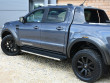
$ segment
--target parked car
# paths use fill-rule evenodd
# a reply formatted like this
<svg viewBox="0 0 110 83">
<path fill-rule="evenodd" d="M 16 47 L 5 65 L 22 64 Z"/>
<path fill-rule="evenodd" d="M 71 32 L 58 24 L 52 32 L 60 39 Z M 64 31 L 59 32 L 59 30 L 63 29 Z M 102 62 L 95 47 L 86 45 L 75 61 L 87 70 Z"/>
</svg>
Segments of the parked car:
<svg viewBox="0 0 110 83">
<path fill-rule="evenodd" d="M 36 9 L 25 16 L 20 18 L 18 21 L 10 22 L 5 23 L 4 26 L 2 30 L 1 37 L 2 38 L 1 47 L 4 53 L 11 56 L 18 55 L 20 52 L 24 52 L 44 57 L 61 61 L 67 59 L 72 60 L 72 68 L 76 76 L 81 80 L 87 82 L 94 82 L 100 78 L 104 73 L 104 69 L 105 69 L 107 65 L 110 65 L 110 22 L 108 17 L 104 10 L 96 8 L 91 7 L 79 6 L 75 6 L 71 4 L 67 4 L 69 5 L 44 6 Z"/>
</svg>

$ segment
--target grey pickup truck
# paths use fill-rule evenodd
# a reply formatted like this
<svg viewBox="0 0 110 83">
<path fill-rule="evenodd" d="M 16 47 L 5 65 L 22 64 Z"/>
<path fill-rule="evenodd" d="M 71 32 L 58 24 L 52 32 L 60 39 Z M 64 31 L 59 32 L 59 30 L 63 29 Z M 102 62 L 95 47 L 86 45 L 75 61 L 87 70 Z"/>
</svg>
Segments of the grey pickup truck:
<svg viewBox="0 0 110 83">
<path fill-rule="evenodd" d="M 68 59 L 72 61 L 72 68 L 76 76 L 81 80 L 87 82 L 94 82 L 96 81 L 104 74 L 106 66 L 110 65 L 110 22 L 108 17 L 104 10 L 96 8 L 91 7 L 79 6 L 75 6 L 71 4 L 67 4 L 69 5 L 57 5 L 45 6 L 39 7 L 25 16 L 20 18 L 18 21 L 8 22 L 4 24 L 1 34 L 2 41 L 1 43 L 1 47 L 4 53 L 11 56 L 17 55 L 22 52 L 28 53 L 48 58 L 61 61 L 63 60 L 67 60 Z"/>
</svg>

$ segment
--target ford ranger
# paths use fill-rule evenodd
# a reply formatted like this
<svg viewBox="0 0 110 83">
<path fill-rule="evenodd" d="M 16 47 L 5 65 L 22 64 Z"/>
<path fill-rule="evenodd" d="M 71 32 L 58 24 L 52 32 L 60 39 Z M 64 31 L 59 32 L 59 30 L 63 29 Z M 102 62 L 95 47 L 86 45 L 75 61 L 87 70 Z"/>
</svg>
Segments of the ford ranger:
<svg viewBox="0 0 110 83">
<path fill-rule="evenodd" d="M 72 68 L 76 76 L 81 80 L 87 82 L 93 82 L 99 79 L 104 73 L 104 69 L 105 69 L 107 65 L 110 65 L 110 22 L 108 17 L 104 10 L 92 7 L 79 6 L 75 6 L 71 4 L 67 4 L 69 5 L 57 5 L 45 6 L 39 7 L 28 14 L 26 16 L 22 17 L 17 21 L 9 22 L 5 23 L 2 29 L 1 36 L 2 40 L 1 45 L 1 47 L 4 53 L 11 56 L 17 55 L 21 52 L 29 53 L 32 54 L 60 61 L 68 59 L 72 61 Z"/>
</svg>

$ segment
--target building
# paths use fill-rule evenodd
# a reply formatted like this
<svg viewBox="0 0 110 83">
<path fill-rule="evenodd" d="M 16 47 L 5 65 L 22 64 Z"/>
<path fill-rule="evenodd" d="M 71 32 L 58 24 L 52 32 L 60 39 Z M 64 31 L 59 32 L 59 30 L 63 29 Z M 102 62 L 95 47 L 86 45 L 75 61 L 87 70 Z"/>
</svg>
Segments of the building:
<svg viewBox="0 0 110 83">
<path fill-rule="evenodd" d="M 0 0 L 0 29 L 5 22 L 14 21 L 20 19 L 18 18 L 25 15 L 30 11 L 31 11 L 40 5 L 55 4 L 56 4 L 56 0 L 8 0 L 10 1 L 6 0 Z"/>
<path fill-rule="evenodd" d="M 98 8 L 104 9 L 109 17 L 110 19 L 110 0 L 86 0 L 85 5 L 86 6 L 90 6 Z M 60 4 L 66 4 L 70 3 L 75 5 L 79 5 L 83 3 L 85 1 L 83 0 L 57 0 L 57 3 Z"/>
<path fill-rule="evenodd" d="M 0 29 L 4 23 L 10 21 L 18 20 L 19 18 L 20 17 L 25 15 L 30 11 L 31 11 L 36 8 L 40 5 L 55 4 L 66 4 L 70 3 L 69 4 L 79 5 L 85 0 L 8 0 L 10 1 L 4 0 L 0 0 Z M 87 0 L 85 4 L 87 6 L 91 6 L 103 9 L 106 11 L 110 19 L 110 0 Z"/>
</svg>

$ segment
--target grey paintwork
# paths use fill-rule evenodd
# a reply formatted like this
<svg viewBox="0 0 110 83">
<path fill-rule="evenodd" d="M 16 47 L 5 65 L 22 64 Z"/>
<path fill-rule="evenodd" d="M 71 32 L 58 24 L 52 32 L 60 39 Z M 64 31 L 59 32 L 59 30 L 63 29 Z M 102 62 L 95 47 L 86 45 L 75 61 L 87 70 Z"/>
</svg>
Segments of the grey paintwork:
<svg viewBox="0 0 110 83">
<path fill-rule="evenodd" d="M 67 6 L 48 6 L 39 8 L 31 12 L 31 13 L 39 9 L 44 9 L 46 10 L 45 15 L 42 22 L 40 23 L 24 23 L 24 24 L 19 21 L 9 22 L 5 24 L 4 25 L 1 35 L 4 35 L 2 34 L 6 32 L 4 31 L 9 31 L 13 36 L 15 38 L 16 42 L 19 46 L 28 45 L 34 46 L 37 47 L 46 49 L 55 51 L 60 52 L 70 57 L 70 50 L 73 45 L 78 42 L 83 41 L 87 41 L 95 45 L 101 52 L 103 57 L 106 64 L 110 65 L 110 24 L 103 24 L 97 23 L 93 24 L 86 23 L 84 15 L 84 9 L 86 8 L 90 8 L 92 7 L 75 6 L 69 5 Z M 59 23 L 47 23 L 45 20 L 45 18 L 48 12 L 48 8 L 67 8 L 68 10 L 65 22 Z M 58 27 L 63 27 L 63 29 L 61 30 L 57 30 L 56 28 Z M 40 28 L 38 29 L 34 29 L 35 26 L 37 26 Z M 25 19 L 30 13 L 24 17 Z M 15 29 L 18 27 L 19 27 L 19 29 Z M 77 12 L 76 13 L 76 14 L 73 13 Z M 88 38 L 83 38 L 86 37 Z M 95 9 L 94 7 L 93 9 Z"/>
</svg>

